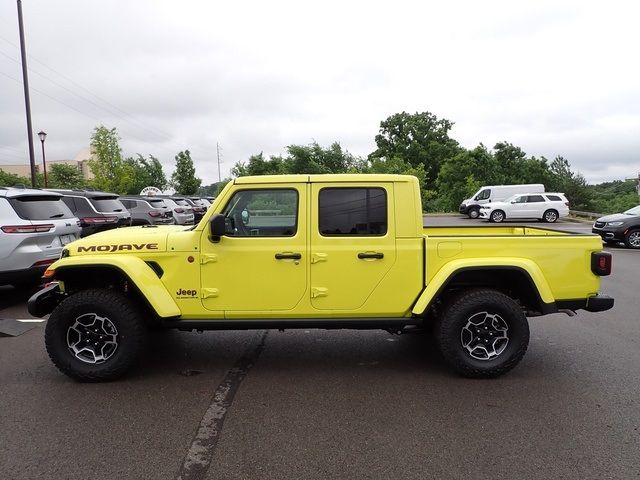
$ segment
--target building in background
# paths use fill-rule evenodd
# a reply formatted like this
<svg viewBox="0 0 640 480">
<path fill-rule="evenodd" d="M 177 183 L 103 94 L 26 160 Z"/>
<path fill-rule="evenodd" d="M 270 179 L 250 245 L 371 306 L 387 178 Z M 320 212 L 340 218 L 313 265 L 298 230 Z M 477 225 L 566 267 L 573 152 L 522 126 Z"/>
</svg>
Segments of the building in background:
<svg viewBox="0 0 640 480">
<path fill-rule="evenodd" d="M 88 147 L 83 149 L 71 160 L 47 160 L 47 168 L 48 172 L 52 165 L 58 164 L 62 164 L 74 166 L 78 168 L 82 174 L 85 180 L 90 180 L 94 178 L 88 162 L 90 160 L 96 159 L 95 154 L 90 151 L 92 150 Z M 29 162 L 27 161 L 23 164 L 4 164 L 0 163 L 0 170 L 9 173 L 29 178 L 31 174 Z M 42 173 L 42 163 L 40 159 L 40 163 L 36 162 L 36 173 Z"/>
</svg>

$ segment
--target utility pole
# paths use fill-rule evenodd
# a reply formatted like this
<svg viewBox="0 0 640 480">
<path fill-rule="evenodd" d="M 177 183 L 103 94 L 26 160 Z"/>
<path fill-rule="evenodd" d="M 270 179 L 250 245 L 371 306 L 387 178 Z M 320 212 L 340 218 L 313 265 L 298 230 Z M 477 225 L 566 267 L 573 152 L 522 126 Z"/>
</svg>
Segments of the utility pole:
<svg viewBox="0 0 640 480">
<path fill-rule="evenodd" d="M 217 154 L 218 172 L 218 176 L 219 178 L 218 183 L 222 182 L 221 181 L 221 177 L 220 160 L 220 150 L 218 142 L 216 144 Z"/>
<path fill-rule="evenodd" d="M 18 17 L 21 53 L 23 80 L 27 126 L 29 152 L 31 176 L 32 187 L 36 187 L 36 171 L 33 138 L 31 115 L 30 101 L 28 81 L 27 66 L 25 40 L 24 33 L 22 9 L 22 4 L 21 0 L 17 0 Z"/>
</svg>

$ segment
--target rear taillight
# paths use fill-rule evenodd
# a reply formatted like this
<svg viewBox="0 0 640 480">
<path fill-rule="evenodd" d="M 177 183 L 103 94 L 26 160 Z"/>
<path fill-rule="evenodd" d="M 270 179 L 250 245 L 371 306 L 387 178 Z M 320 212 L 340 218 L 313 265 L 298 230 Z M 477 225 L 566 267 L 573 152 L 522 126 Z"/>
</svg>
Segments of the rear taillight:
<svg viewBox="0 0 640 480">
<path fill-rule="evenodd" d="M 118 218 L 119 217 L 85 217 L 80 220 L 82 224 L 97 224 L 112 223 L 117 222 Z"/>
<path fill-rule="evenodd" d="M 591 269 L 593 273 L 599 276 L 605 276 L 610 275 L 612 267 L 612 255 L 607 252 L 593 252 L 591 256 Z"/>
<path fill-rule="evenodd" d="M 40 224 L 38 225 L 32 225 L 2 226 L 1 229 L 4 233 L 40 233 L 47 232 L 54 228 L 54 224 Z"/>
<path fill-rule="evenodd" d="M 39 267 L 46 266 L 50 265 L 56 261 L 56 259 L 45 259 L 47 260 L 43 260 L 35 262 L 31 267 Z"/>
<path fill-rule="evenodd" d="M 193 211 L 198 213 L 202 213 L 203 212 L 203 208 L 201 207 L 193 207 Z"/>
<path fill-rule="evenodd" d="M 564 202 L 567 207 L 571 206 L 570 205 L 569 202 Z"/>
<path fill-rule="evenodd" d="M 149 216 L 154 217 L 154 218 L 162 216 L 162 213 L 158 211 L 152 211 L 148 212 Z"/>
<path fill-rule="evenodd" d="M 173 210 L 177 213 L 184 213 L 184 209 L 180 208 L 176 208 Z"/>
</svg>

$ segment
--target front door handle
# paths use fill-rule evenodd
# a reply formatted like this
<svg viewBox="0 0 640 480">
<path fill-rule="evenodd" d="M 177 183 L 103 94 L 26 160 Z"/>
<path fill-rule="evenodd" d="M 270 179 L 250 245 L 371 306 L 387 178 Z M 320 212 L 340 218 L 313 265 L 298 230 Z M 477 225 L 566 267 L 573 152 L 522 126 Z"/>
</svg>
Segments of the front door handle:
<svg viewBox="0 0 640 480">
<path fill-rule="evenodd" d="M 380 259 L 384 258 L 384 254 L 380 252 L 362 252 L 358 253 L 358 258 L 361 259 Z"/>
<path fill-rule="evenodd" d="M 276 253 L 275 255 L 275 259 L 279 260 L 286 259 L 292 259 L 297 260 L 301 259 L 302 255 L 299 253 L 290 253 L 286 252 L 288 253 Z"/>
</svg>

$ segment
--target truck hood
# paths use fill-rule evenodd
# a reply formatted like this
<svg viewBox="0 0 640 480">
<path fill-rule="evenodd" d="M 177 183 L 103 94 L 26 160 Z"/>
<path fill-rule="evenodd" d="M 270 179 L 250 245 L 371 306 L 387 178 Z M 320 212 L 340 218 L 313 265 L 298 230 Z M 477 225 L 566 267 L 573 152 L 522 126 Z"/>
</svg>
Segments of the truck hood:
<svg viewBox="0 0 640 480">
<path fill-rule="evenodd" d="M 185 230 L 191 227 L 179 226 L 155 226 L 153 227 L 132 227 L 113 229 L 92 235 L 73 242 L 65 247 L 71 256 L 103 254 L 127 254 L 139 252 L 158 252 L 167 250 L 167 238 L 170 233 Z"/>
</svg>

